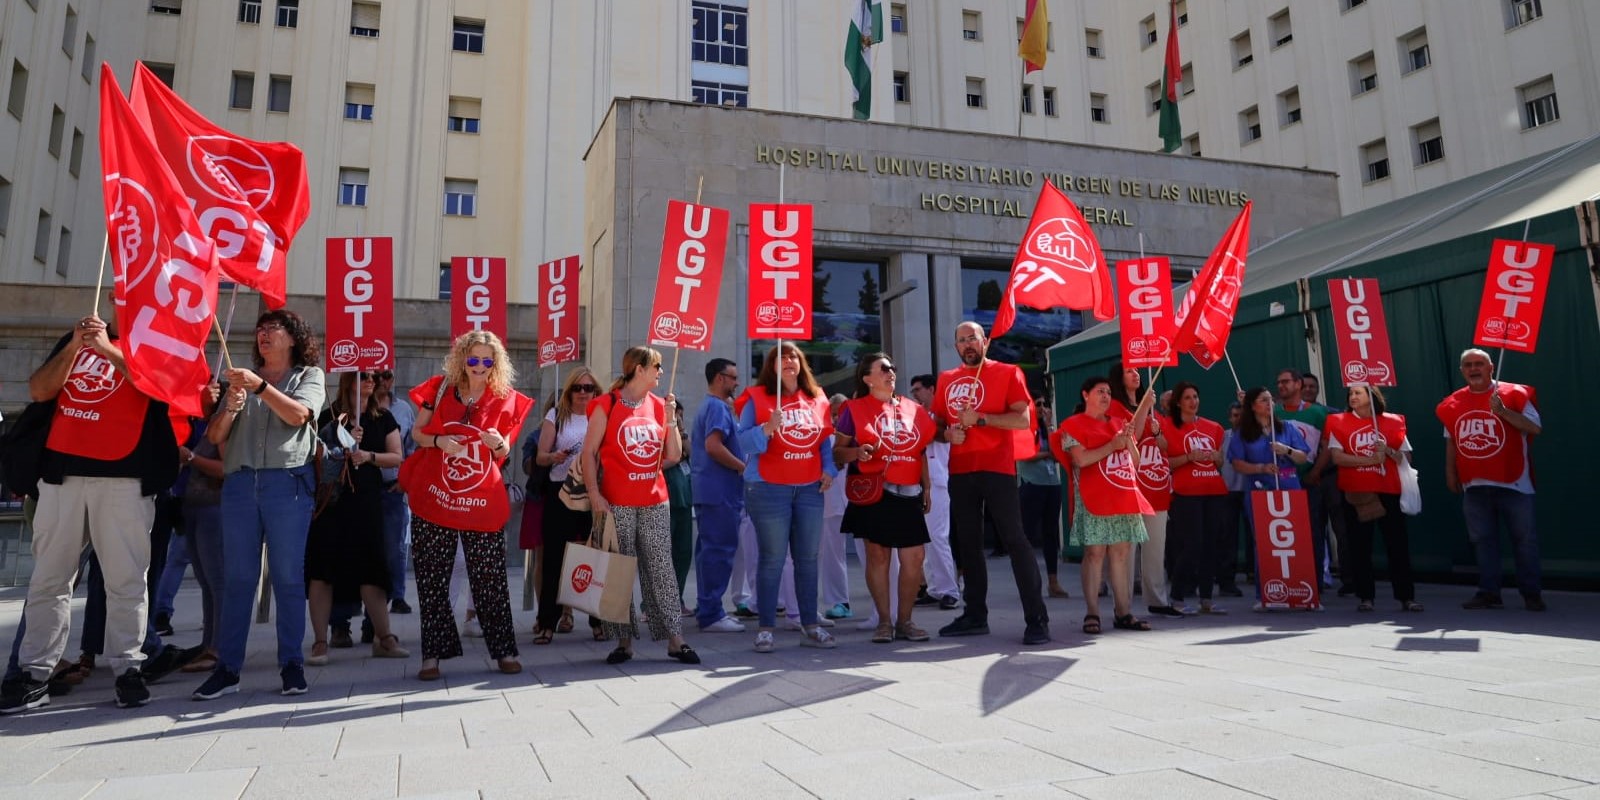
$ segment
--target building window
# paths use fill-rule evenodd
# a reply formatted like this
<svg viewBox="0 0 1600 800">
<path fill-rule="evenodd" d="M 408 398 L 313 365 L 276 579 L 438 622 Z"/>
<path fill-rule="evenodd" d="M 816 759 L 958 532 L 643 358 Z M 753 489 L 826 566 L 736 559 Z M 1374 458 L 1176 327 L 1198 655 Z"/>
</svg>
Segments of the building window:
<svg viewBox="0 0 1600 800">
<path fill-rule="evenodd" d="M 1034 113 L 1033 98 L 1033 87 L 1024 83 L 1021 87 L 1021 95 L 1020 99 L 1021 107 L 1021 113 L 1030 115 Z"/>
<path fill-rule="evenodd" d="M 11 190 L 12 186 L 11 182 L 3 177 L 0 177 L 0 236 L 4 236 L 7 232 L 11 197 Z"/>
<path fill-rule="evenodd" d="M 1289 89 L 1279 94 L 1278 99 L 1280 127 L 1285 127 L 1301 122 L 1302 114 L 1298 86 Z"/>
<path fill-rule="evenodd" d="M 481 21 L 459 18 L 454 18 L 453 27 L 452 49 L 459 52 L 476 53 L 484 53 L 485 24 Z"/>
<path fill-rule="evenodd" d="M 1542 17 L 1542 11 L 1541 0 L 1506 0 L 1507 18 L 1507 29 L 1519 27 Z"/>
<path fill-rule="evenodd" d="M 721 105 L 739 107 L 748 107 L 748 85 L 725 83 L 713 81 L 693 80 L 691 84 L 694 102 L 707 105 Z"/>
<path fill-rule="evenodd" d="M 275 20 L 275 25 L 280 28 L 297 28 L 298 24 L 299 0 L 277 0 Z"/>
<path fill-rule="evenodd" d="M 60 227 L 58 240 L 55 272 L 62 277 L 68 277 L 72 237 L 71 231 L 65 227 Z"/>
<path fill-rule="evenodd" d="M 292 89 L 292 78 L 288 76 L 272 75 L 269 79 L 268 111 L 286 113 L 290 110 Z"/>
<path fill-rule="evenodd" d="M 1158 42 L 1158 33 L 1156 25 L 1156 18 L 1153 14 L 1140 21 L 1140 34 L 1141 50 L 1154 45 Z"/>
<path fill-rule="evenodd" d="M 1154 114 L 1160 110 L 1160 106 L 1163 96 L 1161 82 L 1157 81 L 1146 86 L 1147 108 L 1147 114 Z"/>
<path fill-rule="evenodd" d="M 18 61 L 14 60 L 7 106 L 9 113 L 21 121 L 24 112 L 28 80 L 28 70 Z"/>
<path fill-rule="evenodd" d="M 52 112 L 50 132 L 47 144 L 47 149 L 50 155 L 59 159 L 61 148 L 65 134 L 65 113 L 58 107 L 53 107 Z"/>
<path fill-rule="evenodd" d="M 693 28 L 691 48 L 691 59 L 698 62 L 736 66 L 748 66 L 747 9 L 735 6 L 697 0 L 692 6 Z"/>
<path fill-rule="evenodd" d="M 76 43 L 76 30 L 78 19 L 78 15 L 72 7 L 68 6 L 66 10 L 63 34 L 61 46 L 64 52 L 71 58 L 75 56 L 74 50 Z"/>
<path fill-rule="evenodd" d="M 1239 113 L 1240 132 L 1242 145 L 1246 145 L 1262 139 L 1262 132 L 1259 117 L 1259 111 L 1257 106 L 1252 106 Z"/>
<path fill-rule="evenodd" d="M 1042 91 L 1042 97 L 1044 110 L 1044 114 L 1049 117 L 1054 117 L 1058 115 L 1057 104 L 1057 96 L 1055 87 L 1044 87 Z"/>
<path fill-rule="evenodd" d="M 1342 11 L 1349 11 L 1365 4 L 1366 0 L 1341 0 Z"/>
<path fill-rule="evenodd" d="M 182 14 L 182 0 L 152 0 L 148 11 L 153 14 L 159 14 L 176 16 Z"/>
<path fill-rule="evenodd" d="M 261 0 L 240 0 L 238 7 L 237 22 L 244 24 L 259 24 L 261 16 Z"/>
<path fill-rule="evenodd" d="M 1376 65 L 1374 53 L 1370 51 L 1349 62 L 1349 72 L 1352 85 L 1352 95 L 1357 96 L 1375 90 L 1377 86 Z"/>
<path fill-rule="evenodd" d="M 1422 166 L 1442 160 L 1444 156 L 1442 141 L 1442 134 L 1439 120 L 1437 118 L 1413 127 L 1411 131 L 1416 154 L 1416 166 Z"/>
<path fill-rule="evenodd" d="M 480 133 L 481 105 L 481 100 L 476 98 L 450 97 L 448 105 L 447 130 L 453 132 L 475 134 Z"/>
<path fill-rule="evenodd" d="M 1186 96 L 1194 93 L 1195 89 L 1194 75 L 1192 64 L 1186 64 L 1181 67 L 1180 74 L 1181 75 L 1180 82 L 1181 96 Z"/>
<path fill-rule="evenodd" d="M 1187 7 L 1187 0 L 1177 0 L 1175 7 L 1179 27 L 1183 27 L 1187 25 L 1189 18 Z"/>
<path fill-rule="evenodd" d="M 1091 93 L 1089 106 L 1091 122 L 1100 123 L 1109 123 L 1108 109 L 1107 107 L 1108 99 L 1106 94 Z"/>
<path fill-rule="evenodd" d="M 346 120 L 371 121 L 373 117 L 375 94 L 375 86 L 364 84 L 346 83 L 344 116 Z"/>
<path fill-rule="evenodd" d="M 907 72 L 901 71 L 896 71 L 893 76 L 893 85 L 894 97 L 896 102 L 905 103 L 909 103 L 909 76 Z"/>
<path fill-rule="evenodd" d="M 966 105 L 970 108 L 985 108 L 984 85 L 983 79 L 970 78 L 966 78 Z"/>
<path fill-rule="evenodd" d="M 1253 53 L 1250 32 L 1247 30 L 1232 38 L 1232 54 L 1236 69 L 1241 68 L 1253 62 Z"/>
<path fill-rule="evenodd" d="M 1364 183 L 1370 183 L 1387 179 L 1390 175 L 1390 170 L 1385 139 L 1378 139 L 1361 147 L 1361 157 L 1364 168 Z"/>
<path fill-rule="evenodd" d="M 169 88 L 173 88 L 175 79 L 175 64 L 144 61 L 143 63 L 154 75 L 159 80 Z"/>
<path fill-rule="evenodd" d="M 449 300 L 452 296 L 452 283 L 451 266 L 449 262 L 441 262 L 439 266 L 439 274 L 437 290 L 437 298 L 441 300 Z"/>
<path fill-rule="evenodd" d="M 1202 155 L 1200 138 L 1198 132 L 1186 138 L 1184 141 L 1187 154 L 1192 157 L 1199 157 Z"/>
<path fill-rule="evenodd" d="M 367 2 L 352 2 L 351 23 L 351 36 L 378 38 L 381 18 L 381 8 L 377 3 Z"/>
<path fill-rule="evenodd" d="M 363 207 L 367 206 L 367 198 L 369 171 L 365 169 L 341 168 L 339 174 L 339 187 L 338 204 L 342 206 L 350 206 Z"/>
<path fill-rule="evenodd" d="M 36 229 L 36 237 L 34 247 L 34 259 L 43 264 L 47 264 L 50 246 L 50 238 L 52 227 L 51 223 L 52 219 L 49 213 L 41 209 L 39 213 Z"/>
<path fill-rule="evenodd" d="M 1018 305 L 1016 309 L 1016 323 L 1008 335 L 991 346 L 990 357 L 1017 364 L 1030 374 L 1043 371 L 1046 349 L 1083 329 L 1084 313 L 1063 308 L 1039 310 Z M 976 321 L 983 326 L 992 326 L 1009 280 L 1009 263 L 963 257 L 959 272 L 960 278 L 961 319 Z M 840 370 L 849 377 L 849 370 Z"/>
<path fill-rule="evenodd" d="M 905 4 L 891 4 L 890 23 L 891 33 L 905 35 L 908 31 L 906 19 L 907 9 Z"/>
<path fill-rule="evenodd" d="M 74 128 L 69 154 L 69 173 L 74 177 L 78 177 L 80 173 L 85 139 L 81 130 Z"/>
<path fill-rule="evenodd" d="M 1104 58 L 1104 51 L 1102 43 L 1102 31 L 1094 29 L 1086 29 L 1085 34 L 1086 48 L 1087 56 L 1091 58 Z"/>
<path fill-rule="evenodd" d="M 962 35 L 964 40 L 971 41 L 982 41 L 981 14 L 975 11 L 962 10 Z"/>
<path fill-rule="evenodd" d="M 1552 123 L 1560 119 L 1557 97 L 1552 75 L 1519 88 L 1518 91 L 1523 110 L 1523 129 L 1531 129 Z"/>
<path fill-rule="evenodd" d="M 809 341 L 801 340 L 793 342 L 805 355 L 818 383 L 827 394 L 838 392 L 849 393 L 854 382 L 854 366 L 860 354 L 882 350 L 884 346 L 881 296 L 886 283 L 886 264 L 876 261 L 846 261 L 818 257 L 814 260 L 813 299 L 817 328 L 830 333 Z M 758 372 L 763 354 L 776 342 L 772 340 L 755 340 L 751 348 L 751 374 Z M 1003 281 L 1008 273 L 1000 273 Z"/>
<path fill-rule="evenodd" d="M 477 181 L 468 180 L 446 179 L 444 183 L 444 215 L 450 216 L 476 217 L 476 203 Z"/>
<path fill-rule="evenodd" d="M 92 83 L 94 78 L 95 72 L 98 68 L 96 41 L 93 36 L 86 34 L 82 64 L 80 70 L 80 74 L 85 81 Z"/>
<path fill-rule="evenodd" d="M 1424 27 L 1400 39 L 1402 74 L 1408 74 L 1429 66 L 1431 59 L 1426 31 Z"/>
<path fill-rule="evenodd" d="M 230 91 L 230 109 L 248 110 L 253 107 L 254 73 L 235 71 L 232 75 Z"/>
<path fill-rule="evenodd" d="M 1293 38 L 1289 8 L 1286 8 L 1269 18 L 1269 29 L 1274 48 L 1288 44 Z"/>
</svg>

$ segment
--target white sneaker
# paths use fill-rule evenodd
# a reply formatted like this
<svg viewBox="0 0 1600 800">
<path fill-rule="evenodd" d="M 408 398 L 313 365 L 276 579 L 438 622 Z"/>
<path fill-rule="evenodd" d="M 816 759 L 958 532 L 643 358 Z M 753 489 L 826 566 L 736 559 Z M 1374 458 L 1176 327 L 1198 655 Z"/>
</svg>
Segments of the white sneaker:
<svg viewBox="0 0 1600 800">
<path fill-rule="evenodd" d="M 728 633 L 737 632 L 743 632 L 747 629 L 744 624 L 730 617 L 726 616 L 709 625 L 703 626 L 699 629 L 704 632 L 724 632 Z"/>
<path fill-rule="evenodd" d="M 761 631 L 757 634 L 754 646 L 755 651 L 761 653 L 771 653 L 775 648 L 775 640 L 773 634 L 769 631 Z"/>
<path fill-rule="evenodd" d="M 483 638 L 484 634 L 476 617 L 465 619 L 462 625 L 462 634 L 467 637 L 476 638 Z"/>
<path fill-rule="evenodd" d="M 856 626 L 857 630 L 866 631 L 874 631 L 878 624 L 878 618 L 875 612 L 865 620 L 861 622 Z"/>
<path fill-rule="evenodd" d="M 831 649 L 836 647 L 836 641 L 829 632 L 819 627 L 804 632 L 802 643 L 803 646 L 825 649 Z"/>
</svg>

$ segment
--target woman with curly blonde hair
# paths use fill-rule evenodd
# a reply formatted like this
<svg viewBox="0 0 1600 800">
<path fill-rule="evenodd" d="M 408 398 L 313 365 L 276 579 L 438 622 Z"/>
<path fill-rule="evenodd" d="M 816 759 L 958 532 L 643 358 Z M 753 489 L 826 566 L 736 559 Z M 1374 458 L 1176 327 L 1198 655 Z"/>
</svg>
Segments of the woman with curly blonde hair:
<svg viewBox="0 0 1600 800">
<path fill-rule="evenodd" d="M 457 338 L 444 362 L 444 372 L 413 389 L 410 396 L 419 409 L 412 433 L 419 449 L 408 459 L 400 477 L 413 510 L 412 553 L 421 616 L 423 661 L 417 677 L 426 681 L 440 678 L 439 660 L 463 654 L 449 599 L 450 575 L 458 545 L 464 554 L 473 601 L 489 652 L 503 674 L 521 672 L 511 614 L 502 531 L 511 513 L 501 468 L 534 401 L 511 387 L 516 375 L 499 336 L 487 331 L 472 331 Z"/>
</svg>

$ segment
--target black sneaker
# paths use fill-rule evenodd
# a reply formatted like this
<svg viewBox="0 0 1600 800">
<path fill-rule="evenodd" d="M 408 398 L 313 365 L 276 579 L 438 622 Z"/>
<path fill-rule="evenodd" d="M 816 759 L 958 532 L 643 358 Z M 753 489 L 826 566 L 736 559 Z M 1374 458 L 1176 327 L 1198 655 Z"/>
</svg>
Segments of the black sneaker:
<svg viewBox="0 0 1600 800">
<path fill-rule="evenodd" d="M 1035 623 L 1026 626 L 1022 641 L 1024 645 L 1042 645 L 1051 641 L 1047 623 Z"/>
<path fill-rule="evenodd" d="M 5 682 L 0 687 L 0 714 L 13 714 L 47 705 L 50 701 L 49 686 L 47 682 L 35 679 L 29 674 L 20 678 Z"/>
<path fill-rule="evenodd" d="M 939 636 L 946 637 L 984 635 L 988 635 L 990 631 L 986 621 L 972 619 L 965 615 L 957 617 L 953 622 L 939 629 Z"/>
<path fill-rule="evenodd" d="M 335 626 L 332 630 L 330 638 L 330 647 L 344 649 L 353 648 L 354 644 L 349 627 L 345 626 Z"/>
<path fill-rule="evenodd" d="M 363 617 L 360 640 L 361 644 L 371 644 L 374 642 L 375 632 L 370 618 Z"/>
<path fill-rule="evenodd" d="M 150 700 L 150 693 L 140 669 L 130 668 L 115 680 L 115 703 L 118 708 L 132 708 L 142 706 Z"/>
<path fill-rule="evenodd" d="M 956 610 L 960 605 L 960 599 L 953 595 L 945 595 L 939 599 L 939 606 L 941 610 Z"/>
<path fill-rule="evenodd" d="M 395 614 L 409 614 L 413 613 L 412 607 L 402 598 L 396 598 L 390 602 L 390 613 Z"/>
<path fill-rule="evenodd" d="M 165 645 L 159 653 L 145 660 L 142 670 L 143 679 L 146 684 L 152 684 L 160 680 L 199 657 L 204 651 L 204 647 L 199 645 L 185 650 L 174 645 Z"/>
<path fill-rule="evenodd" d="M 1525 610 L 1537 612 L 1543 612 L 1547 610 L 1547 606 L 1540 595 L 1524 595 Z"/>
<path fill-rule="evenodd" d="M 280 674 L 282 681 L 282 687 L 280 694 L 285 696 L 300 695 L 307 692 L 308 687 L 301 664 L 294 662 L 282 667 Z"/>
<path fill-rule="evenodd" d="M 1180 618 L 1186 615 L 1173 606 L 1169 605 L 1167 606 L 1150 606 L 1146 608 L 1151 615 Z"/>
<path fill-rule="evenodd" d="M 1499 595 L 1478 592 L 1461 605 L 1463 609 L 1472 610 L 1497 609 L 1503 608 L 1503 601 Z"/>
<path fill-rule="evenodd" d="M 218 666 L 200 687 L 192 693 L 192 698 L 196 700 L 211 700 L 216 699 L 224 695 L 238 692 L 240 679 L 237 673 L 232 672 L 223 667 Z"/>
<path fill-rule="evenodd" d="M 737 604 L 732 616 L 742 619 L 755 619 L 759 617 L 758 613 L 754 611 L 744 604 Z"/>
<path fill-rule="evenodd" d="M 940 604 L 941 598 L 927 593 L 925 586 L 920 591 L 914 602 L 914 606 L 922 607 L 935 606 Z"/>
<path fill-rule="evenodd" d="M 155 615 L 154 622 L 154 627 L 157 633 L 163 636 L 172 636 L 175 632 L 170 623 L 170 615 L 163 613 Z"/>
</svg>

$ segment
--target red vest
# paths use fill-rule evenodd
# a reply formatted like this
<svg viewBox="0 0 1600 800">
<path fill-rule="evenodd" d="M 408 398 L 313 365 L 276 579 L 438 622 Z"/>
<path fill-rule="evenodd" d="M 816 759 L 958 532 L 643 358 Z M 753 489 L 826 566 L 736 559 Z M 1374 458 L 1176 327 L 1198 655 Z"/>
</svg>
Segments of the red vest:
<svg viewBox="0 0 1600 800">
<path fill-rule="evenodd" d="M 614 395 L 609 393 L 591 401 L 587 411 L 591 416 L 597 409 L 607 412 L 606 427 L 598 453 L 601 473 L 600 486 L 602 496 L 611 504 L 628 507 L 654 506 L 668 501 L 668 493 L 661 467 L 664 454 L 665 434 L 665 403 L 659 396 L 647 393 L 638 408 L 629 408 Z"/>
<path fill-rule="evenodd" d="M 1140 490 L 1155 512 L 1167 511 L 1170 507 L 1173 488 L 1170 466 L 1167 457 L 1154 436 L 1149 436 L 1139 441 L 1139 459 L 1138 474 Z"/>
<path fill-rule="evenodd" d="M 1117 450 L 1100 461 L 1077 470 L 1075 478 L 1086 509 L 1097 516 L 1129 514 L 1153 514 L 1154 510 L 1138 488 L 1138 476 L 1130 455 L 1126 450 Z M 1052 449 L 1063 464 L 1071 468 L 1072 462 L 1063 445 L 1064 436 L 1069 435 L 1086 449 L 1096 449 L 1108 443 L 1120 433 L 1125 423 L 1110 419 L 1102 421 L 1082 413 L 1066 418 L 1052 437 Z"/>
<path fill-rule="evenodd" d="M 1221 452 L 1224 432 L 1220 425 L 1210 420 L 1197 416 L 1192 423 L 1182 428 L 1167 428 L 1168 456 L 1186 455 L 1203 450 Z M 1186 496 L 1223 495 L 1228 493 L 1227 485 L 1217 465 L 1210 462 L 1191 461 L 1173 470 L 1173 492 Z"/>
<path fill-rule="evenodd" d="M 1406 426 L 1404 416 L 1384 413 L 1375 432 L 1372 419 L 1358 417 L 1352 413 L 1339 413 L 1328 417 L 1327 430 L 1330 439 L 1338 441 L 1347 454 L 1369 457 L 1378 453 L 1380 439 L 1390 447 L 1398 450 L 1406 437 Z M 1338 485 L 1343 492 L 1375 492 L 1384 494 L 1399 495 L 1402 490 L 1397 462 L 1385 460 L 1384 466 L 1338 467 Z"/>
<path fill-rule="evenodd" d="M 98 460 L 117 461 L 129 456 L 139 442 L 150 399 L 137 389 L 126 375 L 116 370 L 111 362 L 87 346 L 79 350 L 57 399 L 57 411 L 46 442 L 48 449 L 61 453 Z"/>
<path fill-rule="evenodd" d="M 757 464 L 759 473 L 765 482 L 786 485 L 801 485 L 819 481 L 823 474 L 821 454 L 822 441 L 833 434 L 830 405 L 826 397 L 812 397 L 797 392 L 784 396 L 780 432 L 769 439 L 766 451 L 759 456 Z M 750 387 L 744 393 L 754 405 L 753 413 L 757 425 L 765 424 L 774 412 L 774 403 L 771 391 L 764 387 Z"/>
<path fill-rule="evenodd" d="M 436 447 L 420 448 L 403 463 L 401 481 L 413 513 L 434 524 L 453 529 L 484 532 L 500 531 L 510 517 L 510 508 L 500 464 L 480 438 L 480 433 L 493 427 L 509 442 L 517 442 L 520 426 L 534 404 L 532 399 L 516 391 L 501 399 L 486 391 L 470 410 L 448 388 L 440 395 L 439 388 L 444 376 L 436 376 L 412 390 L 410 397 L 419 408 L 440 399 L 422 433 L 460 438 L 466 446 L 461 453 L 449 457 Z"/>
<path fill-rule="evenodd" d="M 1455 464 L 1461 485 L 1468 485 L 1475 481 L 1485 481 L 1508 484 L 1517 482 L 1528 469 L 1528 446 L 1531 439 L 1489 411 L 1490 392 L 1476 393 L 1465 387 L 1448 396 L 1437 406 L 1436 413 L 1456 445 Z M 1496 391 L 1507 408 L 1521 413 L 1532 403 L 1536 403 L 1536 393 L 1532 387 L 1504 382 L 1500 382 Z"/>
<path fill-rule="evenodd" d="M 862 472 L 871 472 L 881 468 L 890 484 L 919 485 L 921 481 L 923 454 L 935 432 L 935 425 L 930 414 L 907 397 L 897 396 L 886 402 L 869 396 L 850 400 L 847 404 L 855 430 L 856 443 L 876 445 L 872 458 L 859 462 Z"/>
</svg>

